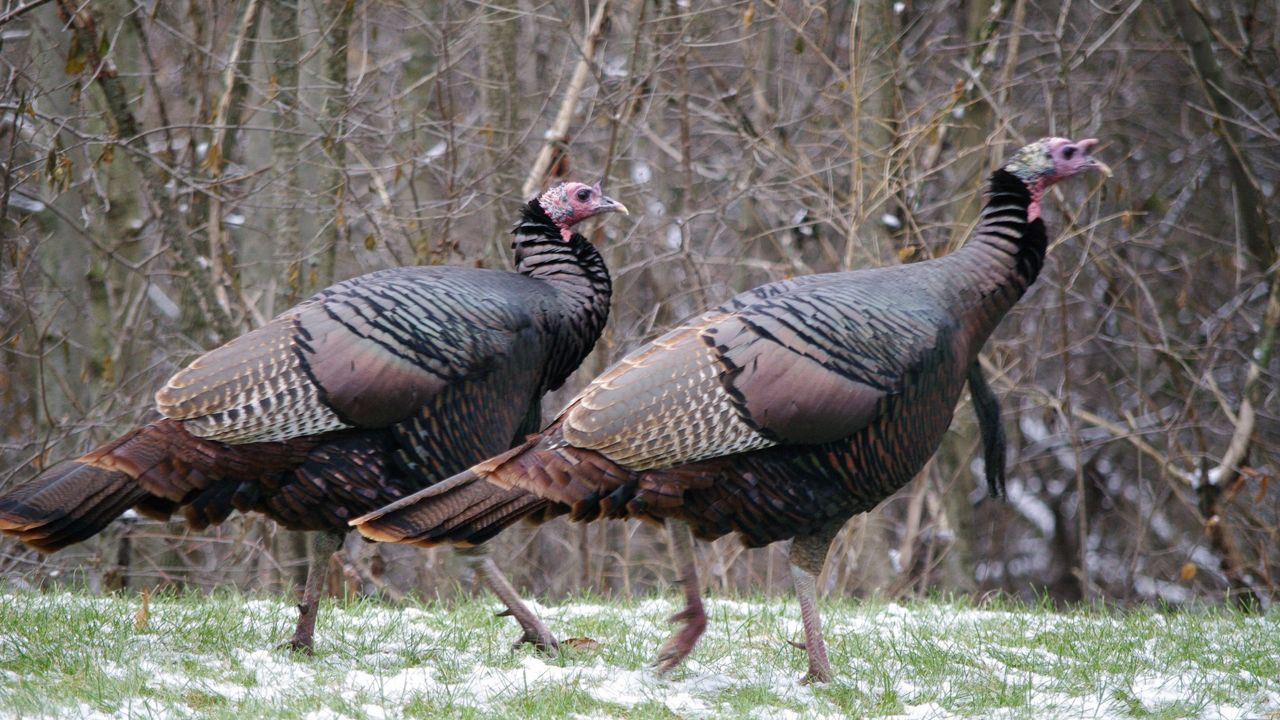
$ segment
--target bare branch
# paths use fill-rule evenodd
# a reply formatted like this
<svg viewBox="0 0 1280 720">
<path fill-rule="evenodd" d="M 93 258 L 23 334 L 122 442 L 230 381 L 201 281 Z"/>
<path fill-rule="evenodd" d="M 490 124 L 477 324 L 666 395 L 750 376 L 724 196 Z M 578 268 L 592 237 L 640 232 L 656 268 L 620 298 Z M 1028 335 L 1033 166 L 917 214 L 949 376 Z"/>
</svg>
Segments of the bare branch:
<svg viewBox="0 0 1280 720">
<path fill-rule="evenodd" d="M 28 12 L 46 4 L 51 0 L 32 0 L 24 5 L 20 5 L 0 15 L 0 27 L 12 21 L 17 19 Z"/>
<path fill-rule="evenodd" d="M 594 62 L 597 46 L 602 36 L 611 0 L 601 0 L 595 11 L 582 46 L 581 55 L 568 85 L 557 116 L 544 136 L 544 142 L 522 187 L 522 197 L 528 198 L 533 196 L 542 182 L 559 147 L 567 141 L 569 127 L 575 115 L 579 98 L 584 88 Z"/>
</svg>

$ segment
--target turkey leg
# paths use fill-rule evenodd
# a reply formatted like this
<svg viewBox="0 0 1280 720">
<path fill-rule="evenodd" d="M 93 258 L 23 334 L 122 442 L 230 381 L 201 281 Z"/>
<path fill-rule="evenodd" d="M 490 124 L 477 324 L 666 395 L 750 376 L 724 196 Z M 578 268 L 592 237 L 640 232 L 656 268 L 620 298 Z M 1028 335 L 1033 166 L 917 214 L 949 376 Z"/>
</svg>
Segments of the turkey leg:
<svg viewBox="0 0 1280 720">
<path fill-rule="evenodd" d="M 317 615 L 319 602 L 325 586 L 331 559 L 342 545 L 346 534 L 320 531 L 308 532 L 308 567 L 304 593 L 299 607 L 299 616 L 293 638 L 285 644 L 289 648 L 309 655 L 313 653 L 313 633 Z"/>
<path fill-rule="evenodd" d="M 816 535 L 797 537 L 792 541 L 789 557 L 795 590 L 800 608 L 805 637 L 804 648 L 807 652 L 809 665 L 808 671 L 801 681 L 805 684 L 829 682 L 833 677 L 822 632 L 816 596 L 816 578 L 822 568 L 832 540 L 839 526 Z"/>
<path fill-rule="evenodd" d="M 537 616 L 523 602 L 507 578 L 496 565 L 492 559 L 487 545 L 478 545 L 473 547 L 458 547 L 457 552 L 490 590 L 507 608 L 498 615 L 513 617 L 524 630 L 523 635 L 516 641 L 515 646 L 528 642 L 545 653 L 552 654 L 558 651 L 558 642 Z"/>
<path fill-rule="evenodd" d="M 666 523 L 671 539 L 671 555 L 679 573 L 679 582 L 683 585 L 686 602 L 685 608 L 668 618 L 668 622 L 681 622 L 684 624 L 659 648 L 656 666 L 657 672 L 662 675 L 674 668 L 689 655 L 706 628 L 707 620 L 702 601 L 696 568 L 691 529 L 687 523 L 669 518 Z"/>
</svg>

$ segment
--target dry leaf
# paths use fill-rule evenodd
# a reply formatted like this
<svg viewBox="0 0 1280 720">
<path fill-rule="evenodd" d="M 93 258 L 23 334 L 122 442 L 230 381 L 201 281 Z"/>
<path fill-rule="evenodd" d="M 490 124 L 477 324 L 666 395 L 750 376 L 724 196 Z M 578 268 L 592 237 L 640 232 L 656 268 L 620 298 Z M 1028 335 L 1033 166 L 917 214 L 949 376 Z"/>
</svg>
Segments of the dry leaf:
<svg viewBox="0 0 1280 720">
<path fill-rule="evenodd" d="M 142 603 L 135 616 L 135 628 L 139 631 L 144 631 L 148 628 L 149 612 L 149 588 L 143 588 L 141 596 Z"/>
<path fill-rule="evenodd" d="M 87 54 L 81 43 L 79 34 L 73 32 L 70 37 L 68 54 L 64 68 L 67 75 L 73 76 L 78 75 L 83 72 L 87 65 Z"/>
<path fill-rule="evenodd" d="M 600 648 L 600 643 L 592 638 L 586 637 L 575 637 L 563 640 L 562 644 L 566 646 L 581 650 L 596 650 Z"/>
</svg>

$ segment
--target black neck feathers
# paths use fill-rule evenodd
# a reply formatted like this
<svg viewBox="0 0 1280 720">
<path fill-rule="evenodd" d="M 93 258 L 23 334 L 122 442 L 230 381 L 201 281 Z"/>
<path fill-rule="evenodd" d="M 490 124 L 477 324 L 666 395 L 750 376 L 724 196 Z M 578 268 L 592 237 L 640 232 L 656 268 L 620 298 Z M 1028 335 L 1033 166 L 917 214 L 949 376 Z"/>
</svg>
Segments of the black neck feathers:
<svg viewBox="0 0 1280 720">
<path fill-rule="evenodd" d="M 573 232 L 566 239 L 562 228 L 552 221 L 535 199 L 530 201 L 522 210 L 522 217 L 512 230 L 514 237 L 512 244 L 517 271 L 523 274 L 550 280 L 556 275 L 564 273 L 586 277 L 592 285 L 602 284 L 607 287 L 611 280 L 603 259 L 595 247 L 581 233 Z M 566 267 L 567 263 L 577 268 Z"/>
<path fill-rule="evenodd" d="M 554 389 L 561 385 L 592 349 L 607 320 L 611 295 L 611 279 L 603 258 L 591 242 L 578 232 L 568 234 L 547 215 L 536 199 L 522 209 L 521 219 L 513 229 L 513 245 L 516 268 L 521 274 L 547 282 L 557 290 L 558 298 L 556 333 L 558 350 L 550 357 L 543 388 Z"/>
<path fill-rule="evenodd" d="M 521 218 L 513 228 L 513 232 L 517 237 L 517 242 L 520 235 L 525 234 L 545 234 L 559 237 L 560 229 L 544 211 L 537 198 L 529 201 L 521 210 Z"/>
<path fill-rule="evenodd" d="M 987 198 L 975 236 L 976 240 L 999 238 L 1013 245 L 1017 272 L 1027 287 L 1034 281 L 1042 268 L 1047 248 L 1047 238 L 1043 221 L 1038 217 L 1028 222 L 1028 209 L 1037 200 L 1023 181 L 1002 168 L 992 173 L 987 193 Z"/>
</svg>

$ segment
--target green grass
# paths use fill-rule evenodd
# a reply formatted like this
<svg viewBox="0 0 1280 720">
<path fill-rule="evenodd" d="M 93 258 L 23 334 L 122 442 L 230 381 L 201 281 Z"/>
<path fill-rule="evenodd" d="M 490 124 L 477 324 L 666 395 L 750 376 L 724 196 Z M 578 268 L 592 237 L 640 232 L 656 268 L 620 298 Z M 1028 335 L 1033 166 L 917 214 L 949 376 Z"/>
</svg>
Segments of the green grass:
<svg viewBox="0 0 1280 720">
<path fill-rule="evenodd" d="M 796 682 L 805 670 L 805 655 L 785 642 L 801 635 L 794 601 L 712 598 L 709 631 L 688 663 L 665 678 L 655 678 L 649 662 L 669 628 L 663 619 L 676 609 L 674 597 L 628 603 L 585 598 L 540 610 L 559 637 L 591 637 L 598 646 L 567 649 L 556 659 L 508 646 L 517 633 L 511 621 L 495 617 L 490 599 L 393 607 L 369 600 L 326 604 L 321 610 L 315 658 L 299 657 L 275 647 L 291 633 L 295 609 L 284 601 L 221 593 L 210 596 L 170 595 L 152 599 L 145 627 L 136 624 L 140 597 L 20 593 L 0 595 L 0 717 L 45 718 L 155 717 L 160 718 L 474 718 L 901 717 L 1113 717 L 1117 718 L 1280 717 L 1280 613 L 1251 617 L 1220 610 L 1174 612 L 1089 610 L 1064 613 L 1012 605 L 976 607 L 935 601 L 895 604 L 830 600 L 822 606 L 836 682 L 813 688 Z"/>
</svg>

